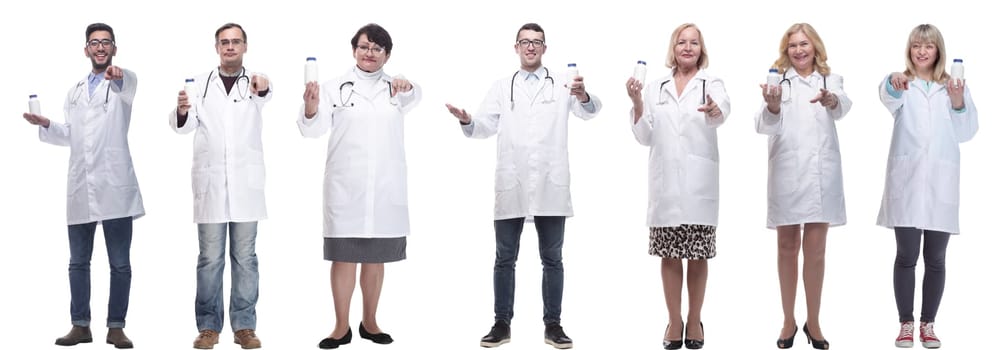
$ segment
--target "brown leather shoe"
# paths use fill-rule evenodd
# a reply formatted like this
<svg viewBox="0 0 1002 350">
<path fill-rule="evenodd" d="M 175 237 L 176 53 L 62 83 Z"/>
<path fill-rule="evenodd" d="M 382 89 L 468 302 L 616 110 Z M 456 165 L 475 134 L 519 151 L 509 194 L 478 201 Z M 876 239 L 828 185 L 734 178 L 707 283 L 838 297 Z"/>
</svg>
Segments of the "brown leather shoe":
<svg viewBox="0 0 1002 350">
<path fill-rule="evenodd" d="M 106 344 L 113 344 L 115 348 L 120 349 L 129 349 L 133 348 L 133 344 L 131 340 L 124 334 L 124 330 L 121 328 L 109 328 L 108 333 L 106 337 Z"/>
<path fill-rule="evenodd" d="M 205 329 L 207 330 L 201 330 L 198 336 L 193 343 L 193 347 L 196 349 L 213 349 L 214 345 L 218 343 L 219 333 L 213 330 Z"/>
<path fill-rule="evenodd" d="M 91 332 L 89 327 L 73 326 L 69 333 L 62 337 L 56 339 L 55 344 L 63 346 L 69 346 L 76 345 L 80 343 L 90 343 L 93 341 Z"/>
<path fill-rule="evenodd" d="M 261 347 L 261 343 L 259 339 L 255 334 L 254 329 L 243 329 L 235 332 L 234 337 L 234 343 L 241 345 L 241 349 L 256 349 Z"/>
</svg>

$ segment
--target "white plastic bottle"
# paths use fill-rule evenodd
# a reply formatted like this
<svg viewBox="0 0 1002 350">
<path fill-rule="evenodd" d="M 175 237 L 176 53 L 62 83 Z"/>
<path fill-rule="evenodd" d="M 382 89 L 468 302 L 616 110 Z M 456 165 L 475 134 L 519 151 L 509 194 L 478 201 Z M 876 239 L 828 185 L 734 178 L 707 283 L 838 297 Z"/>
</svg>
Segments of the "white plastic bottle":
<svg viewBox="0 0 1002 350">
<path fill-rule="evenodd" d="M 780 75 L 777 68 L 770 68 L 767 77 L 767 81 L 766 83 L 767 87 L 779 87 L 781 79 Z"/>
<path fill-rule="evenodd" d="M 311 82 L 318 82 L 318 65 L 315 57 L 307 57 L 305 67 L 304 84 Z"/>
<path fill-rule="evenodd" d="M 574 81 L 574 78 L 579 75 L 579 72 L 576 63 L 568 63 L 567 68 L 567 78 L 568 84 L 569 84 Z"/>
<path fill-rule="evenodd" d="M 647 70 L 646 62 L 642 60 L 638 60 L 633 72 L 633 78 L 639 82 L 644 83 L 646 78 Z"/>
<path fill-rule="evenodd" d="M 31 94 L 29 97 L 28 106 L 29 104 L 29 113 L 35 115 L 41 115 L 40 106 L 40 102 L 38 99 L 36 94 Z"/>
<path fill-rule="evenodd" d="M 190 105 L 197 94 L 197 88 L 195 84 L 195 80 L 192 78 L 188 78 L 185 80 L 184 91 L 188 99 Z"/>
<path fill-rule="evenodd" d="M 954 86 L 957 86 L 957 82 L 964 80 L 964 73 L 963 60 L 958 58 L 954 59 L 951 68 L 951 72 L 950 74 L 953 81 Z"/>
</svg>

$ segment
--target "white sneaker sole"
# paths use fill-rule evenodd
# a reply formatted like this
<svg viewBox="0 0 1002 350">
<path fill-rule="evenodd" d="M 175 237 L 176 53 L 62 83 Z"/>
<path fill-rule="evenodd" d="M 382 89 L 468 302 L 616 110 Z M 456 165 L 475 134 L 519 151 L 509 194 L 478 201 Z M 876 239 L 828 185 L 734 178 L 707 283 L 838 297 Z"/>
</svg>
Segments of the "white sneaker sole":
<svg viewBox="0 0 1002 350">
<path fill-rule="evenodd" d="M 548 339 L 544 339 L 546 344 L 550 345 L 557 349 L 570 349 L 573 347 L 573 343 L 571 343 L 559 344 Z"/>
<path fill-rule="evenodd" d="M 489 342 L 481 341 L 480 343 L 480 347 L 491 348 L 497 347 L 503 344 L 511 342 L 509 337 L 508 339 L 504 339 L 500 341 L 496 342 Z"/>
<path fill-rule="evenodd" d="M 941 342 L 937 341 L 932 341 L 928 342 L 922 342 L 923 347 L 927 349 L 936 349 L 941 347 Z"/>
<path fill-rule="evenodd" d="M 914 342 L 912 341 L 896 341 L 895 344 L 896 347 L 901 348 L 910 348 L 914 347 Z"/>
</svg>

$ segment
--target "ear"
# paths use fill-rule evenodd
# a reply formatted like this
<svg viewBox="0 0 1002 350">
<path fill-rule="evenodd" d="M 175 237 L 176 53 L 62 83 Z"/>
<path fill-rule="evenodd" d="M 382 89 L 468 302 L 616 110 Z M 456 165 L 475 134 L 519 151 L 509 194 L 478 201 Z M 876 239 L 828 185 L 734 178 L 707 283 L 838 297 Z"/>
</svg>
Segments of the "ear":
<svg viewBox="0 0 1002 350">
<path fill-rule="evenodd" d="M 85 56 L 85 57 L 90 58 L 90 54 L 88 50 L 87 45 L 85 45 L 85 47 L 83 49 Z"/>
<path fill-rule="evenodd" d="M 385 57 L 384 64 L 385 65 L 389 60 L 391 56 L 388 52 Z"/>
<path fill-rule="evenodd" d="M 117 54 L 117 45 L 115 46 L 113 46 L 110 53 L 110 56 L 113 57 Z"/>
</svg>

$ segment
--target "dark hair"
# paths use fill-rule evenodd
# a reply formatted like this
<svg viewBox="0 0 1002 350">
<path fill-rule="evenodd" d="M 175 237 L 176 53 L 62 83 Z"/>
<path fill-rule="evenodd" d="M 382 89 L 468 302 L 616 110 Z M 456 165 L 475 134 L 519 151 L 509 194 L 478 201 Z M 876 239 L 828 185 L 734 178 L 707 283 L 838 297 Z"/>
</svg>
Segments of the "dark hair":
<svg viewBox="0 0 1002 350">
<path fill-rule="evenodd" d="M 393 45 L 392 40 L 388 32 L 382 27 L 377 24 L 371 23 L 360 28 L 352 38 L 351 40 L 351 44 L 354 49 L 357 49 L 359 39 L 362 34 L 366 35 L 368 40 L 384 48 L 387 55 L 391 52 Z"/>
<path fill-rule="evenodd" d="M 115 35 L 113 29 L 109 25 L 102 23 L 94 23 L 89 25 L 86 29 L 85 37 L 85 41 L 90 40 L 90 36 L 93 32 L 98 31 L 106 31 L 110 33 L 112 41 L 115 41 Z"/>
<path fill-rule="evenodd" d="M 215 39 L 218 40 L 218 37 L 222 31 L 232 28 L 237 28 L 241 31 L 244 42 L 248 41 L 247 40 L 247 36 L 246 33 L 242 27 L 238 24 L 234 23 L 226 23 L 216 30 L 215 35 Z"/>
<path fill-rule="evenodd" d="M 545 33 L 541 26 L 535 23 L 526 23 L 520 28 L 516 34 L 516 40 L 518 40 L 518 36 L 521 31 L 525 30 L 529 30 L 541 33 L 543 33 L 543 40 L 545 43 Z"/>
</svg>

